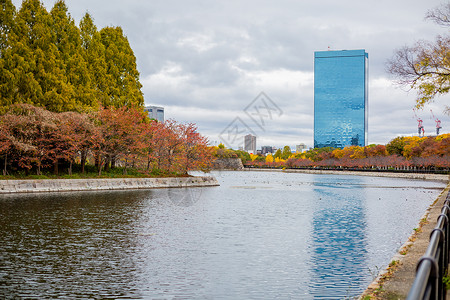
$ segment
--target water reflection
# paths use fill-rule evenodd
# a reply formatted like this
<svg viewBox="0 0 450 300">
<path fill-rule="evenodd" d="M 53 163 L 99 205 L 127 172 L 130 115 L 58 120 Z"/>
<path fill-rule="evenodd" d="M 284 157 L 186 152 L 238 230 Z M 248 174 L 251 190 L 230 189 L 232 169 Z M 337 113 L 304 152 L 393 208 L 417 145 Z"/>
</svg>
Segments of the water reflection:
<svg viewBox="0 0 450 300">
<path fill-rule="evenodd" d="M 315 208 L 313 217 L 311 263 L 312 269 L 310 287 L 310 294 L 319 299 L 342 299 L 357 295 L 360 290 L 361 275 L 367 271 L 366 257 L 367 253 L 367 227 L 364 201 L 365 197 L 364 189 L 359 186 L 361 178 L 349 178 L 343 186 L 341 182 L 332 181 L 326 184 L 321 183 L 314 188 Z"/>
<path fill-rule="evenodd" d="M 0 298 L 66 298 L 199 299 L 283 299 L 343 298 L 358 295 L 372 278 L 368 268 L 385 266 L 396 250 L 407 238 L 426 208 L 439 193 L 443 184 L 395 179 L 322 176 L 265 172 L 222 172 L 217 174 L 221 187 L 130 191 L 61 193 L 30 195 L 4 195 L 0 197 Z"/>
<path fill-rule="evenodd" d="M 2 262 L 0 266 L 1 298 L 32 297 L 100 297 L 104 296 L 117 297 L 125 296 L 134 297 L 139 296 L 139 266 L 134 259 L 133 253 L 137 247 L 135 221 L 139 213 L 142 199 L 149 193 L 135 193 L 131 196 L 120 193 L 87 193 L 27 195 L 18 197 L 6 196 L 1 201 L 2 211 L 0 221 L 2 248 Z"/>
</svg>

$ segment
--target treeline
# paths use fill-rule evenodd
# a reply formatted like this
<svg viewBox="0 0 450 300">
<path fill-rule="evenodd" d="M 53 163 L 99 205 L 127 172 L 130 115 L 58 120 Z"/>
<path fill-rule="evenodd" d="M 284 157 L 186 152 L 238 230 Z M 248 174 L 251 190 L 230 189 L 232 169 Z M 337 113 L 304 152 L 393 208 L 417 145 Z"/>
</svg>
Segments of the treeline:
<svg viewBox="0 0 450 300">
<path fill-rule="evenodd" d="M 128 167 L 132 167 L 155 174 L 162 172 L 173 174 L 184 174 L 193 169 L 208 169 L 211 163 L 212 151 L 207 145 L 207 139 L 199 134 L 194 124 L 181 124 L 171 120 L 160 122 L 150 120 L 139 108 L 106 108 L 90 113 L 66 112 L 58 113 L 27 104 L 15 104 L 10 106 L 7 112 L 0 116 L 0 163 L 4 174 L 41 174 L 44 170 L 58 174 L 62 165 L 65 172 L 72 174 L 72 165 L 77 164 L 84 173 L 87 162 L 96 166 L 99 175 L 104 171 L 120 165 L 123 169 L 125 175 Z"/>
<path fill-rule="evenodd" d="M 63 112 L 68 111 L 87 112 L 105 107 L 142 106 L 144 102 L 136 64 L 136 59 L 127 39 L 120 27 L 107 27 L 97 30 L 92 17 L 86 12 L 78 27 L 69 13 L 64 1 L 58 0 L 49 13 L 39 0 L 24 0 L 18 11 L 10 0 L 2 0 L 0 10 L 0 106 L 4 112 L 11 104 L 24 103 L 44 107 L 51 112 Z"/>
<path fill-rule="evenodd" d="M 274 155 L 260 156 L 251 156 L 252 161 L 248 161 L 244 164 L 249 167 L 302 168 L 331 168 L 344 169 L 349 168 L 383 170 L 381 169 L 424 170 L 450 170 L 450 134 L 443 134 L 436 137 L 399 137 L 395 138 L 385 145 L 370 145 L 365 147 L 355 146 L 346 147 L 342 149 L 337 149 L 328 147 L 324 148 L 317 148 L 298 154 L 291 154 L 286 159 L 287 151 L 286 147 L 281 151 Z"/>
</svg>

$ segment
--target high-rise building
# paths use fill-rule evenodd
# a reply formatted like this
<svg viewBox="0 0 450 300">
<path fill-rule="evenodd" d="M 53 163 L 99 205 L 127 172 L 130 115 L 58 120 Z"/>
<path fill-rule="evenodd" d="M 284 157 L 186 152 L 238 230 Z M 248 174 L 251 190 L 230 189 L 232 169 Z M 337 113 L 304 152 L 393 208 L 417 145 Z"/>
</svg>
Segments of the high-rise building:
<svg viewBox="0 0 450 300">
<path fill-rule="evenodd" d="M 368 54 L 363 50 L 344 50 L 342 51 L 321 51 L 315 52 L 314 69 L 314 147 L 333 147 L 340 148 L 353 145 L 363 146 L 367 145 L 368 118 Z"/>
<path fill-rule="evenodd" d="M 244 141 L 244 150 L 253 153 L 251 154 L 256 154 L 256 136 L 250 135 L 252 134 L 249 134 L 245 136 Z"/>
<path fill-rule="evenodd" d="M 155 106 L 147 106 L 143 109 L 148 113 L 148 117 L 151 119 L 154 119 L 160 122 L 164 122 L 164 109 L 163 107 Z"/>
<path fill-rule="evenodd" d="M 265 155 L 269 153 L 273 153 L 273 147 L 271 146 L 262 146 L 261 149 L 262 154 Z"/>
</svg>

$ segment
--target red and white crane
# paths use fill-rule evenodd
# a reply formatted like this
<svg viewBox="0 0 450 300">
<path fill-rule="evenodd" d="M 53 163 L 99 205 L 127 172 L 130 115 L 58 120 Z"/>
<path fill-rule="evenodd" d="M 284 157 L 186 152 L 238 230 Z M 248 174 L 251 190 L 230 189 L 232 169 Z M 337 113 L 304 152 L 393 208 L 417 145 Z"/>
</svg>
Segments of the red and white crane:
<svg viewBox="0 0 450 300">
<path fill-rule="evenodd" d="M 439 135 L 439 132 L 442 127 L 441 126 L 441 120 L 440 120 L 436 117 L 435 116 L 433 112 L 432 113 L 432 109 L 430 109 L 430 111 L 434 120 L 435 120 L 436 124 L 436 135 Z"/>
<path fill-rule="evenodd" d="M 425 132 L 423 124 L 423 120 L 417 116 L 415 108 L 414 110 L 413 108 L 414 114 L 418 123 L 418 131 L 419 137 L 420 137 L 422 133 L 422 137 L 424 136 Z"/>
</svg>

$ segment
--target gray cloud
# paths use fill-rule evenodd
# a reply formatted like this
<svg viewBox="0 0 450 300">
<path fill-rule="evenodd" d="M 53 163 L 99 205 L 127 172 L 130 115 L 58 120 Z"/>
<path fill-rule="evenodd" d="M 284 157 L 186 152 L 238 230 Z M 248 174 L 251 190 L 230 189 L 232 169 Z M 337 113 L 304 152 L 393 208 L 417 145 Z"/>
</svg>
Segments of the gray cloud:
<svg viewBox="0 0 450 300">
<path fill-rule="evenodd" d="M 283 116 L 273 120 L 264 132 L 258 131 L 258 144 L 293 145 L 303 142 L 311 146 L 313 138 L 313 51 L 331 49 L 365 49 L 369 54 L 370 85 L 369 96 L 369 143 L 385 143 L 397 135 L 408 135 L 417 132 L 412 110 L 415 94 L 403 91 L 392 85 L 389 77 L 385 72 L 385 63 L 396 48 L 411 44 L 420 39 L 430 39 L 446 30 L 422 19 L 427 10 L 441 4 L 439 0 L 426 1 L 410 0 L 369 2 L 365 1 L 305 1 L 287 0 L 277 1 L 201 1 L 157 0 L 153 1 L 131 0 L 125 2 L 117 0 L 65 0 L 77 24 L 86 11 L 90 12 L 99 28 L 106 26 L 121 26 L 128 38 L 137 58 L 146 103 L 166 106 L 166 117 L 182 121 L 198 123 L 199 131 L 210 137 L 212 141 L 217 140 L 220 132 L 237 116 L 245 117 L 243 110 L 261 91 L 265 91 L 283 111 Z M 446 96 L 421 112 L 428 132 L 434 129 L 434 121 L 429 118 L 430 107 L 443 122 L 444 132 L 450 128 L 450 119 L 442 114 L 442 108 Z M 44 4 L 50 9 L 55 0 L 45 0 Z M 14 0 L 14 4 L 20 7 L 20 1 Z"/>
</svg>

